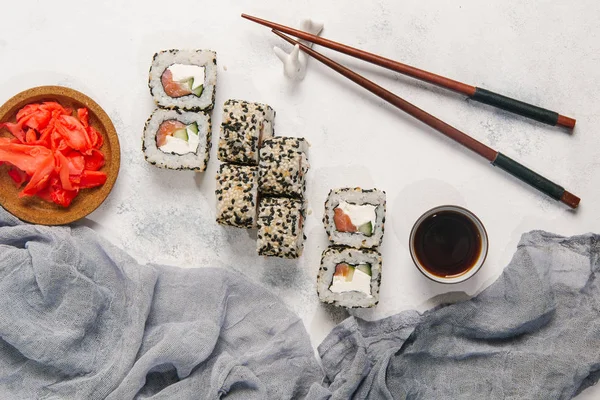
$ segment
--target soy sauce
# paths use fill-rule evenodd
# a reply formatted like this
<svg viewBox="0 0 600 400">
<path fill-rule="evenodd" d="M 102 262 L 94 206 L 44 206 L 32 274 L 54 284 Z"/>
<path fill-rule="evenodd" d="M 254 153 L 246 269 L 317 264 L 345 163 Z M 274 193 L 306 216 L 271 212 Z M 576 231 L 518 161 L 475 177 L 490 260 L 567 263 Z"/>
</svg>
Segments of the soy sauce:
<svg viewBox="0 0 600 400">
<path fill-rule="evenodd" d="M 474 267 L 480 255 L 482 248 L 482 241 L 479 231 L 474 223 L 469 218 L 462 214 L 454 211 L 440 211 L 426 218 L 417 228 L 414 239 L 414 250 L 420 264 L 429 272 L 434 275 L 445 278 L 461 275 Z"/>
</svg>

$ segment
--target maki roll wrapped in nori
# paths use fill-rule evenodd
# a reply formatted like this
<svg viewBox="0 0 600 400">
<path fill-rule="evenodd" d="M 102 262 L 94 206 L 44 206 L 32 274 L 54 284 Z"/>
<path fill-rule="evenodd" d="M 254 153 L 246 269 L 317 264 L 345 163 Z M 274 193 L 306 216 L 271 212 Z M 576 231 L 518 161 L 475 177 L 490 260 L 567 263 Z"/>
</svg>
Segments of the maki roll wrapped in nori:
<svg viewBox="0 0 600 400">
<path fill-rule="evenodd" d="M 185 112 L 170 110 L 156 109 L 146 123 L 144 132 L 142 149 L 146 160 L 157 167 L 171 169 L 204 171 L 208 164 L 211 140 L 211 120 L 209 115 L 205 113 Z"/>
<path fill-rule="evenodd" d="M 325 211 L 323 222 L 331 242 L 335 245 L 343 245 L 358 248 L 373 248 L 379 246 L 383 240 L 385 218 L 386 202 L 385 192 L 375 189 L 364 190 L 360 188 L 341 188 L 331 190 L 325 203 Z"/>
<path fill-rule="evenodd" d="M 219 142 L 218 153 L 219 161 L 251 165 L 258 165 L 259 151 L 263 141 L 273 136 L 274 132 L 274 122 L 275 112 L 271 107 L 265 104 L 236 100 L 229 100 L 224 103 L 223 118 Z"/>
<path fill-rule="evenodd" d="M 216 192 L 217 202 L 217 214 L 216 219 L 219 224 L 233 226 L 243 228 L 253 228 L 256 224 L 258 197 L 257 182 L 258 174 L 257 167 L 253 166 L 244 166 L 232 164 L 221 164 L 216 178 L 217 182 Z"/>
<path fill-rule="evenodd" d="M 303 229 L 303 217 L 302 212 L 303 206 L 302 202 L 294 199 L 286 198 L 264 198 L 260 200 L 258 217 L 257 222 L 258 227 L 257 244 L 257 251 L 259 255 L 280 257 L 283 258 L 297 258 L 302 254 L 304 238 Z"/>
<path fill-rule="evenodd" d="M 213 109 L 214 104 L 217 75 L 216 52 L 208 50 L 177 50 L 173 49 L 160 52 L 154 55 L 149 74 L 149 85 L 150 91 L 157 105 L 162 108 L 188 110 L 193 111 Z"/>
<path fill-rule="evenodd" d="M 265 195 L 274 196 L 281 196 L 297 198 L 303 198 L 306 185 L 306 175 L 309 169 L 309 165 L 307 156 L 308 144 L 306 140 L 302 138 L 288 137 L 279 136 L 265 140 L 260 150 L 259 171 L 259 191 Z"/>
<path fill-rule="evenodd" d="M 317 280 L 317 290 L 319 298 L 322 302 L 349 308 L 363 307 L 367 308 L 377 305 L 379 298 L 379 292 L 381 281 L 382 258 L 380 253 L 371 249 L 358 249 L 334 246 L 327 249 L 323 252 Z"/>
</svg>

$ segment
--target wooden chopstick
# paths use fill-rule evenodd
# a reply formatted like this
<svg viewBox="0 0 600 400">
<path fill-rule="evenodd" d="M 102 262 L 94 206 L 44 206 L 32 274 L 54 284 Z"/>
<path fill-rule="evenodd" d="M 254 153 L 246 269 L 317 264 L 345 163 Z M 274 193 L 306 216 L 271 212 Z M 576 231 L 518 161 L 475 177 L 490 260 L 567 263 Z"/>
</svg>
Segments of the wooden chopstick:
<svg viewBox="0 0 600 400">
<path fill-rule="evenodd" d="M 434 84 L 465 95 L 473 100 L 503 109 L 546 124 L 573 129 L 576 123 L 575 119 L 567 117 L 555 112 L 495 93 L 488 90 L 463 83 L 426 71 L 377 55 L 318 36 L 253 16 L 242 13 L 242 17 L 252 21 L 299 38 L 334 50 L 374 64 L 420 80 Z"/>
<path fill-rule="evenodd" d="M 298 45 L 300 49 L 309 55 L 393 105 L 424 123 L 435 129 L 488 160 L 491 164 L 500 168 L 556 200 L 560 201 L 572 208 L 577 208 L 581 199 L 567 191 L 562 187 L 554 183 L 507 156 L 489 147 L 432 115 L 349 69 L 295 40 L 276 30 L 272 30 L 275 34 L 294 45 Z"/>
</svg>

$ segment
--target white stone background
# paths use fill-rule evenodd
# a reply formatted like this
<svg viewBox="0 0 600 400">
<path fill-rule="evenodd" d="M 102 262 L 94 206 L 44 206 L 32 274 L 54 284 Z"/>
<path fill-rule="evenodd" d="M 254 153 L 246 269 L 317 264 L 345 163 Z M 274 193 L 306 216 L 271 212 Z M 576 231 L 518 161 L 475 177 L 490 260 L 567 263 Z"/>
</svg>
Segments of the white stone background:
<svg viewBox="0 0 600 400">
<path fill-rule="evenodd" d="M 534 228 L 570 235 L 600 230 L 600 134 L 599 94 L 600 90 L 600 2 L 589 0 L 567 1 L 472 0 L 452 1 L 277 1 L 221 0 L 217 2 L 185 0 L 162 1 L 5 1 L 0 32 L 1 83 L 0 102 L 29 87 L 48 84 L 66 85 L 92 96 L 108 113 L 118 130 L 123 162 L 115 188 L 105 203 L 83 222 L 143 263 L 161 263 L 188 268 L 217 266 L 227 268 L 275 291 L 303 320 L 315 346 L 348 314 L 317 302 L 315 283 L 321 253 L 328 245 L 321 222 L 323 203 L 330 188 L 346 186 L 376 187 L 387 191 L 387 222 L 383 247 L 384 273 L 379 307 L 351 313 L 365 319 L 377 319 L 408 309 L 425 310 L 438 301 L 435 297 L 450 291 L 477 294 L 497 278 L 511 258 L 521 234 Z M 276 134 L 307 137 L 311 144 L 307 195 L 311 212 L 307 220 L 305 254 L 297 261 L 261 258 L 255 253 L 255 232 L 222 227 L 215 223 L 215 199 L 216 145 L 212 147 L 210 164 L 205 174 L 160 170 L 146 163 L 141 152 L 141 131 L 154 106 L 147 87 L 148 69 L 154 52 L 171 48 L 203 48 L 218 52 L 218 85 L 212 132 L 217 139 L 223 101 L 231 97 L 268 103 L 277 111 Z M 305 80 L 295 84 L 283 77 L 281 64 L 272 51 L 274 44 L 290 48 L 266 29 L 239 17 L 244 12 L 294 26 L 308 16 L 326 23 L 323 35 L 430 71 L 552 109 L 578 120 L 573 134 L 470 101 L 461 96 L 321 48 L 324 52 L 483 142 L 528 165 L 583 198 L 576 213 L 490 166 L 487 162 L 312 60 Z M 413 266 L 407 247 L 409 230 L 418 216 L 430 207 L 448 203 L 463 205 L 477 214 L 486 226 L 490 240 L 489 256 L 483 269 L 466 283 L 448 287 L 428 281 Z M 598 399 L 600 387 L 584 391 L 580 399 Z"/>
</svg>

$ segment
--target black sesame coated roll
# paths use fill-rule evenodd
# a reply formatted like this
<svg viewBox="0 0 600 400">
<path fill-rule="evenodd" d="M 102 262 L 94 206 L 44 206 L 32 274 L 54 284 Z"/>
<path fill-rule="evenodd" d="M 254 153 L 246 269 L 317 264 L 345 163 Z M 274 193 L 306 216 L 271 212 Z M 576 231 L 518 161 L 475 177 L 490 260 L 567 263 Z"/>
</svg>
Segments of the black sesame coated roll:
<svg viewBox="0 0 600 400">
<path fill-rule="evenodd" d="M 302 203 L 297 200 L 286 198 L 265 198 L 260 200 L 259 211 L 257 222 L 258 228 L 257 251 L 259 255 L 270 256 L 274 256 L 284 258 L 297 258 L 302 254 L 304 237 L 303 228 Z"/>
<path fill-rule="evenodd" d="M 265 104 L 236 100 L 229 100 L 225 102 L 218 151 L 218 157 L 221 161 L 241 164 L 254 165 L 258 165 L 259 150 L 264 140 L 273 136 L 274 132 L 274 122 L 275 112 L 271 107 Z"/>
<path fill-rule="evenodd" d="M 259 191 L 264 194 L 272 196 L 282 196 L 298 198 L 303 198 L 306 184 L 306 177 L 309 167 L 307 155 L 308 144 L 306 140 L 302 138 L 286 137 L 279 136 L 265 140 L 260 151 L 259 172 Z"/>
<path fill-rule="evenodd" d="M 217 222 L 223 225 L 228 225 L 243 228 L 252 228 L 256 225 L 257 206 L 258 202 L 257 179 L 258 174 L 257 167 L 251 166 L 245 166 L 230 164 L 221 164 L 217 177 L 217 186 L 216 190 L 217 204 Z"/>
</svg>

